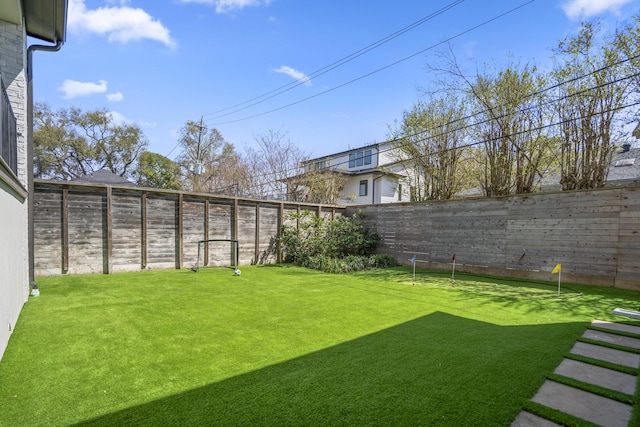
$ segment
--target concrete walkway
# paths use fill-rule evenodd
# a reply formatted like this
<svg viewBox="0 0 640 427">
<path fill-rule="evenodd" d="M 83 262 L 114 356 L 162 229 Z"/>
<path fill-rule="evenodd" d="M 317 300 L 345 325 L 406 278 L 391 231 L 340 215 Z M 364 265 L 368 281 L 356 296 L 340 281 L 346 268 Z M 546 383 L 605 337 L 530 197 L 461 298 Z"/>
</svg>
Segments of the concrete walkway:
<svg viewBox="0 0 640 427">
<path fill-rule="evenodd" d="M 550 380 L 546 380 L 531 401 L 604 427 L 628 427 L 633 411 L 632 405 L 608 398 L 577 388 L 569 386 Z M 576 342 L 570 353 L 613 364 L 636 369 L 640 368 L 640 354 L 634 353 L 633 349 L 640 349 L 640 327 L 617 323 L 595 320 L 592 326 L 609 332 L 590 329 L 586 330 L 582 337 L 595 343 Z M 637 375 L 632 375 L 592 364 L 565 358 L 555 370 L 554 374 L 629 395 L 635 395 L 638 382 Z M 510 427 L 547 427 L 558 426 L 558 424 L 522 410 Z M 614 349 L 604 346 L 607 344 L 615 344 L 629 349 L 630 351 Z M 632 336 L 620 334 L 632 334 Z"/>
</svg>

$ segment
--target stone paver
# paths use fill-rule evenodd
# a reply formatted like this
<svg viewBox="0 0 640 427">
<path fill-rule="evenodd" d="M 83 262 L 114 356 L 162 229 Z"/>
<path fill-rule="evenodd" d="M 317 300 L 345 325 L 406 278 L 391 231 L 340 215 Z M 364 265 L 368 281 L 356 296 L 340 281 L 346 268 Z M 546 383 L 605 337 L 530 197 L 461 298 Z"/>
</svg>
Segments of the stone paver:
<svg viewBox="0 0 640 427">
<path fill-rule="evenodd" d="M 614 331 L 618 331 L 636 334 L 640 336 L 640 326 L 636 326 L 624 324 L 605 321 L 599 320 L 594 320 L 591 325 L 605 329 L 609 329 Z"/>
<path fill-rule="evenodd" d="M 636 349 L 640 349 L 640 339 L 623 336 L 610 333 L 597 331 L 593 330 L 586 330 L 583 335 L 583 338 L 587 338 L 593 340 L 624 346 Z"/>
<path fill-rule="evenodd" d="M 570 353 L 621 365 L 633 368 L 640 368 L 640 354 L 636 354 L 592 344 L 580 342 L 576 342 L 572 349 L 571 348 Z"/>
<path fill-rule="evenodd" d="M 593 423 L 603 427 L 628 427 L 634 406 L 551 380 L 546 380 L 531 401 Z M 583 362 L 565 358 L 555 370 L 554 374 L 630 395 L 635 395 L 638 382 L 637 376 Z M 598 320 L 593 320 L 593 326 L 611 331 L 611 333 L 591 330 L 586 330 L 582 337 L 597 341 L 634 348 L 640 348 L 640 327 Z M 602 345 L 581 342 L 577 341 L 569 352 L 573 354 L 632 368 L 640 368 L 640 354 L 609 348 Z M 509 427 L 558 427 L 555 423 L 523 410 Z M 616 334 L 617 331 L 639 335 L 635 338 Z"/>
<path fill-rule="evenodd" d="M 565 385 L 547 380 L 541 387 L 533 398 L 532 401 L 577 417 L 600 425 L 603 427 L 627 427 L 632 415 L 632 406 L 627 404 L 597 395 Z"/>
<path fill-rule="evenodd" d="M 554 373 L 584 382 L 631 395 L 635 394 L 637 380 L 636 376 L 577 361 L 569 359 L 564 359 L 559 366 L 555 369 Z"/>
<path fill-rule="evenodd" d="M 555 423 L 525 411 L 521 411 L 520 413 L 509 427 L 561 427 L 561 425 Z"/>
</svg>

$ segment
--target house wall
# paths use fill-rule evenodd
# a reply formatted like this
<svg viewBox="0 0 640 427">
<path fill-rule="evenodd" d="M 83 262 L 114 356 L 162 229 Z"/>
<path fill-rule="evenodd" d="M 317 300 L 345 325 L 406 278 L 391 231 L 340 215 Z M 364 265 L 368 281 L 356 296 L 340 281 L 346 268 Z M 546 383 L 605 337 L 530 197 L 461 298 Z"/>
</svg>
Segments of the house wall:
<svg viewBox="0 0 640 427">
<path fill-rule="evenodd" d="M 24 66 L 26 62 L 26 34 L 23 26 L 0 21 L 0 76 L 5 85 L 12 108 L 17 120 L 18 144 L 18 173 L 17 178 L 4 164 L 0 165 L 0 310 L 0 358 L 2 357 L 23 305 L 27 300 L 29 292 L 28 275 L 28 206 L 26 189 L 28 185 L 27 177 L 26 146 L 27 137 L 26 114 L 26 83 Z"/>
</svg>

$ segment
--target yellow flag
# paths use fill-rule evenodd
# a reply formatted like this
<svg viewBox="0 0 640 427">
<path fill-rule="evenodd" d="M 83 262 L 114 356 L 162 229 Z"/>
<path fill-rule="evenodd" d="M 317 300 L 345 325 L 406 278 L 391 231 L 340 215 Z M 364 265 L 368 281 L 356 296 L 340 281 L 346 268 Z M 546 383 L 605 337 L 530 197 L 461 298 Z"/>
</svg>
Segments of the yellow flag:
<svg viewBox="0 0 640 427">
<path fill-rule="evenodd" d="M 561 263 L 558 263 L 554 268 L 551 273 L 552 274 L 560 273 L 561 271 Z"/>
</svg>

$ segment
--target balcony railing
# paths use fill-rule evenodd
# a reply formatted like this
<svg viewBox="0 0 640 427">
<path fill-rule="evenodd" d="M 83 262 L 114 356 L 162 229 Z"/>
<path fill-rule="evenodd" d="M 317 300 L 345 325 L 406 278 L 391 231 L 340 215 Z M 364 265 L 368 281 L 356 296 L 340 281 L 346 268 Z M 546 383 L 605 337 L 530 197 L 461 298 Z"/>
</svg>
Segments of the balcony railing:
<svg viewBox="0 0 640 427">
<path fill-rule="evenodd" d="M 17 176 L 17 124 L 4 84 L 0 78 L 1 93 L 0 98 L 0 128 L 1 150 L 1 157 L 13 173 Z"/>
</svg>

